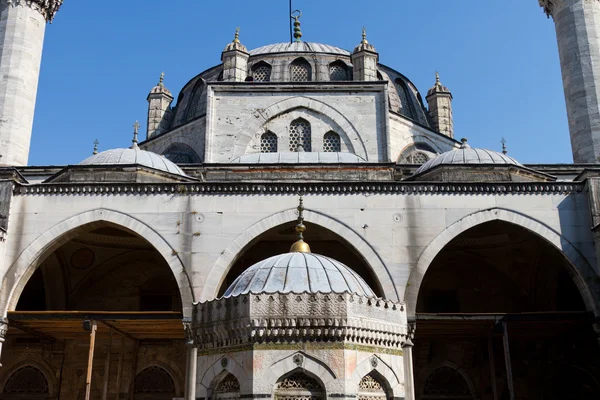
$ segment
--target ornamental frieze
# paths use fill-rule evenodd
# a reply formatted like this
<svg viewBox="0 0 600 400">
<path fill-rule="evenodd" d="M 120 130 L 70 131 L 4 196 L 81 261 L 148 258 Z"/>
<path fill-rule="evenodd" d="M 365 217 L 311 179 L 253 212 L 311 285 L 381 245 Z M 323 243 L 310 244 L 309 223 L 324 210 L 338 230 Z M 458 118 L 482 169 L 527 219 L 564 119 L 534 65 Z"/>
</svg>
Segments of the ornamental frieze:
<svg viewBox="0 0 600 400">
<path fill-rule="evenodd" d="M 41 13 L 48 22 L 52 22 L 53 19 L 56 13 L 62 5 L 64 0 L 8 0 L 8 3 L 13 6 L 27 6 L 37 10 Z"/>
</svg>

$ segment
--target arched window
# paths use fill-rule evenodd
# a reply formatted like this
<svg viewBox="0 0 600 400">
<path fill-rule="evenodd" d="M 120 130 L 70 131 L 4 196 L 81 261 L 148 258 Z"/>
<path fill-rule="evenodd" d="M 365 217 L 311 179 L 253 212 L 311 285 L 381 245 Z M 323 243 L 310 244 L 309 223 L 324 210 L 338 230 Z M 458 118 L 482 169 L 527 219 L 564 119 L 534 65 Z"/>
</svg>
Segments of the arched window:
<svg viewBox="0 0 600 400">
<path fill-rule="evenodd" d="M 49 387 L 45 376 L 39 369 L 32 366 L 25 366 L 17 370 L 9 377 L 4 386 L 3 393 L 18 394 L 49 394 Z"/>
<path fill-rule="evenodd" d="M 330 81 L 344 81 L 349 80 L 348 75 L 348 70 L 345 64 L 341 61 L 337 61 L 329 64 L 329 71 Z"/>
<path fill-rule="evenodd" d="M 295 120 L 290 124 L 289 135 L 289 141 L 290 151 L 294 152 L 299 151 L 311 152 L 311 127 L 309 122 L 301 118 Z"/>
<path fill-rule="evenodd" d="M 271 132 L 267 132 L 261 135 L 260 150 L 261 153 L 273 153 L 277 152 L 278 148 L 278 141 L 277 136 Z"/>
<path fill-rule="evenodd" d="M 362 378 L 359 384 L 358 395 L 358 400 L 386 400 L 388 397 L 386 392 L 383 386 L 379 380 L 375 378 L 372 374 L 368 374 Z"/>
<path fill-rule="evenodd" d="M 290 80 L 296 82 L 312 81 L 312 75 L 311 66 L 304 58 L 300 58 L 293 61 L 290 65 Z"/>
<path fill-rule="evenodd" d="M 164 156 L 171 161 L 177 164 L 196 164 L 201 163 L 201 160 L 197 153 L 189 146 L 185 144 L 181 143 L 172 143 L 163 153 Z"/>
<path fill-rule="evenodd" d="M 399 163 L 418 164 L 422 164 L 428 161 L 432 157 L 427 153 L 436 154 L 435 150 L 425 143 L 416 143 L 406 149 L 399 158 Z"/>
<path fill-rule="evenodd" d="M 213 390 L 213 400 L 234 400 L 240 398 L 240 386 L 239 382 L 236 377 L 229 373 L 227 373 L 224 378 L 220 380 Z"/>
<path fill-rule="evenodd" d="M 464 400 L 473 398 L 472 394 L 466 381 L 462 375 L 456 370 L 450 367 L 445 366 L 435 370 L 427 379 L 424 387 L 422 399 L 433 399 Z"/>
<path fill-rule="evenodd" d="M 423 164 L 429 160 L 429 157 L 424 153 L 419 151 L 415 151 L 411 153 L 404 159 L 404 163 L 405 162 L 409 164 Z"/>
<path fill-rule="evenodd" d="M 323 140 L 323 151 L 326 152 L 340 152 L 341 150 L 341 141 L 340 137 L 337 133 L 333 132 L 328 132 L 324 135 Z"/>
<path fill-rule="evenodd" d="M 252 76 L 254 82 L 269 82 L 271 77 L 271 71 L 272 69 L 270 65 L 265 62 L 259 62 L 252 67 Z"/>
<path fill-rule="evenodd" d="M 295 372 L 277 382 L 274 395 L 275 400 L 320 400 L 324 399 L 324 390 L 320 383 L 316 380 L 301 372 Z"/>
<path fill-rule="evenodd" d="M 134 384 L 134 394 L 151 394 L 170 395 L 175 398 L 176 392 L 174 382 L 170 374 L 163 368 L 156 366 L 152 366 L 143 370 L 136 376 Z"/>
<path fill-rule="evenodd" d="M 414 119 L 416 114 L 413 107 L 412 103 L 410 100 L 410 96 L 408 88 L 403 80 L 397 78 L 394 83 L 397 92 L 400 100 L 400 106 L 399 113 L 404 116 L 409 118 Z"/>
</svg>

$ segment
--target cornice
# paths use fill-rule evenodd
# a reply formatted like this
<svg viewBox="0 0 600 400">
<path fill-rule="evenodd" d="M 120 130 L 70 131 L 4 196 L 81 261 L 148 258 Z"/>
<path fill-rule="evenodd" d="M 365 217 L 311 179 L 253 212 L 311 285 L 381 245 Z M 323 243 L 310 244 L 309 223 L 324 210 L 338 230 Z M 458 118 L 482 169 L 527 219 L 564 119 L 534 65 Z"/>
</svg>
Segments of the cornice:
<svg viewBox="0 0 600 400">
<path fill-rule="evenodd" d="M 270 293 L 246 294 L 234 297 L 217 299 L 196 305 L 193 327 L 195 342 L 200 350 L 235 346 L 256 343 L 341 342 L 375 346 L 385 348 L 400 349 L 407 336 L 407 322 L 404 304 L 378 298 L 371 298 L 350 293 L 305 293 Z"/>
<path fill-rule="evenodd" d="M 59 183 L 24 185 L 15 185 L 14 195 L 43 196 L 53 195 L 72 196 L 105 195 L 228 195 L 254 195 L 258 194 L 271 195 L 304 193 L 309 194 L 422 194 L 447 194 L 451 195 L 476 194 L 566 194 L 583 192 L 585 188 L 585 182 L 507 182 L 485 183 L 474 182 L 458 183 L 432 182 L 308 182 L 304 183 L 292 182 L 270 182 L 260 183 L 226 182 L 176 183 L 101 183 L 95 184 Z"/>
<path fill-rule="evenodd" d="M 539 3 L 548 17 L 554 17 L 554 14 L 559 11 L 564 7 L 575 2 L 580 1 L 591 3 L 592 2 L 596 2 L 600 1 L 600 0 L 539 0 Z"/>
<path fill-rule="evenodd" d="M 10 5 L 16 6 L 20 5 L 32 7 L 41 13 L 45 18 L 47 22 L 52 22 L 56 13 L 60 8 L 64 0 L 7 0 Z"/>
</svg>

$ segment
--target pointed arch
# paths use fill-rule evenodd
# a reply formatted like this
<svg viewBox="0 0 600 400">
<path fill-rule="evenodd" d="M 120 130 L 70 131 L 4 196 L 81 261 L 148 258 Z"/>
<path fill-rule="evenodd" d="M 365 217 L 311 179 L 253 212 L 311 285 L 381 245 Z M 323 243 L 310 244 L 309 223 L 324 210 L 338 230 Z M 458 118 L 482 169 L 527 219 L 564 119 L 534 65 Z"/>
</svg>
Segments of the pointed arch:
<svg viewBox="0 0 600 400">
<path fill-rule="evenodd" d="M 254 240 L 270 229 L 297 219 L 296 208 L 278 212 L 255 223 L 239 235 L 230 244 L 222 253 L 213 266 L 207 276 L 207 280 L 199 301 L 213 300 L 218 294 L 218 292 L 227 274 L 237 259 Z M 362 257 L 374 275 L 378 279 L 385 298 L 390 300 L 399 301 L 399 295 L 391 273 L 388 269 L 380 256 L 371 245 L 359 234 L 347 225 L 332 217 L 314 210 L 306 209 L 304 215 L 305 221 L 321 226 L 344 238 Z"/>
<path fill-rule="evenodd" d="M 349 69 L 347 65 L 341 60 L 337 60 L 329 64 L 329 81 L 346 81 L 351 80 L 350 78 Z"/>
<path fill-rule="evenodd" d="M 300 151 L 301 148 L 302 151 L 311 152 L 312 150 L 312 131 L 311 124 L 306 120 L 302 118 L 297 118 L 290 123 L 289 130 L 289 150 L 292 152 Z"/>
<path fill-rule="evenodd" d="M 358 393 L 359 385 L 362 379 L 368 374 L 375 373 L 381 382 L 380 383 L 387 385 L 387 389 L 391 391 L 390 396 L 395 398 L 403 396 L 403 379 L 401 380 L 390 364 L 377 355 L 372 355 L 359 363 L 350 378 L 353 393 Z"/>
<path fill-rule="evenodd" d="M 312 71 L 312 67 L 310 63 L 303 57 L 299 57 L 290 63 L 289 70 L 290 77 L 290 81 L 295 82 L 305 82 L 313 80 Z"/>
<path fill-rule="evenodd" d="M 40 385 L 36 386 L 37 390 L 28 393 L 20 392 L 15 392 L 25 396 L 28 394 L 35 398 L 40 395 L 44 396 L 43 398 L 55 396 L 55 392 L 56 384 L 54 380 L 54 375 L 51 367 L 44 362 L 40 362 L 32 360 L 27 360 L 13 366 L 0 382 L 0 396 L 8 391 L 10 394 L 10 387 L 6 387 L 13 384 L 16 389 L 18 382 L 15 378 L 20 378 L 16 375 L 19 374 L 28 373 L 29 377 L 35 379 Z M 26 378 L 25 380 L 20 380 L 21 383 L 29 384 L 33 383 Z"/>
<path fill-rule="evenodd" d="M 543 238 L 563 254 L 570 267 L 568 271 L 580 293 L 587 309 L 597 315 L 599 311 L 593 292 L 598 293 L 598 284 L 594 282 L 595 273 L 593 268 L 581 253 L 565 238 L 553 229 L 539 221 L 520 213 L 511 210 L 500 208 L 493 208 L 472 213 L 448 227 L 435 238 L 421 254 L 417 263 L 410 274 L 405 293 L 405 301 L 407 305 L 407 313 L 409 317 L 415 315 L 418 296 L 423 279 L 428 269 L 439 252 L 452 240 L 467 230 L 483 223 L 497 220 L 517 225 Z M 594 292 L 587 285 L 593 286 Z"/>
<path fill-rule="evenodd" d="M 301 351 L 290 355 L 272 364 L 264 373 L 263 378 L 265 385 L 275 385 L 283 377 L 288 376 L 299 370 L 306 372 L 311 376 L 317 379 L 322 384 L 324 389 L 327 389 L 330 384 L 337 379 L 335 373 L 330 369 L 326 363 Z"/>
<path fill-rule="evenodd" d="M 255 64 L 251 67 L 252 77 L 254 82 L 270 82 L 271 78 L 272 69 L 271 65 L 266 62 L 262 60 Z"/>
<path fill-rule="evenodd" d="M 208 365 L 199 381 L 197 396 L 203 396 L 206 398 L 212 386 L 227 374 L 230 374 L 236 378 L 240 385 L 240 393 L 252 393 L 252 382 L 246 370 L 232 357 L 225 356 L 218 359 L 212 365 Z"/>
<path fill-rule="evenodd" d="M 427 399 L 438 398 L 437 394 L 432 395 L 432 397 L 428 397 L 427 389 L 428 390 L 427 384 L 434 385 L 436 377 L 435 374 L 444 374 L 448 380 L 444 379 L 444 387 L 441 389 L 450 389 L 459 390 L 464 393 L 469 392 L 468 394 L 460 395 L 459 396 L 467 398 L 476 399 L 475 392 L 475 385 L 473 381 L 465 370 L 452 362 L 446 361 L 445 362 L 434 364 L 425 369 L 420 375 L 420 379 L 424 382 L 423 389 L 423 393 L 419 393 L 420 398 Z M 454 383 L 456 386 L 449 388 L 449 384 Z M 435 387 L 430 387 L 429 390 L 435 390 Z"/>
<path fill-rule="evenodd" d="M 71 217 L 57 224 L 39 236 L 24 249 L 7 271 L 4 277 L 0 291 L 0 308 L 3 316 L 15 309 L 19 298 L 27 282 L 47 255 L 77 235 L 80 230 L 95 226 L 102 227 L 108 223 L 124 228 L 135 233 L 149 242 L 166 261 L 176 280 L 179 288 L 183 309 L 183 317 L 191 317 L 194 296 L 190 277 L 177 253 L 163 237 L 146 224 L 126 214 L 108 209 L 101 208 L 87 211 Z"/>
</svg>

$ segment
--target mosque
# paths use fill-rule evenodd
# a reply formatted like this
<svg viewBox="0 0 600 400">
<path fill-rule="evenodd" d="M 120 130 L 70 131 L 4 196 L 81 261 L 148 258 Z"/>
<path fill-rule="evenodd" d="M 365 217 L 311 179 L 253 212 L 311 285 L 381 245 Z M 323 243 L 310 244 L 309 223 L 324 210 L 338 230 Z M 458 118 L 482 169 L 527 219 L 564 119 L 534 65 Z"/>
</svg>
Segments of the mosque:
<svg viewBox="0 0 600 400">
<path fill-rule="evenodd" d="M 220 64 L 195 76 L 174 96 L 162 75 L 149 94 L 146 138 L 135 123 L 130 146 L 95 153 L 77 165 L 30 166 L 28 157 L 45 28 L 62 5 L 63 0 L 0 0 L 0 399 L 220 400 L 251 399 L 275 400 L 600 399 L 600 45 L 599 0 L 538 0 L 556 26 L 574 164 L 524 165 L 506 153 L 477 148 L 454 134 L 452 109 L 453 97 L 438 75 L 424 97 L 405 75 L 379 62 L 379 54 L 364 30 L 351 52 L 331 45 L 303 41 L 300 14 L 294 13 L 294 40 L 247 50 L 238 31 L 222 52 Z"/>
</svg>

